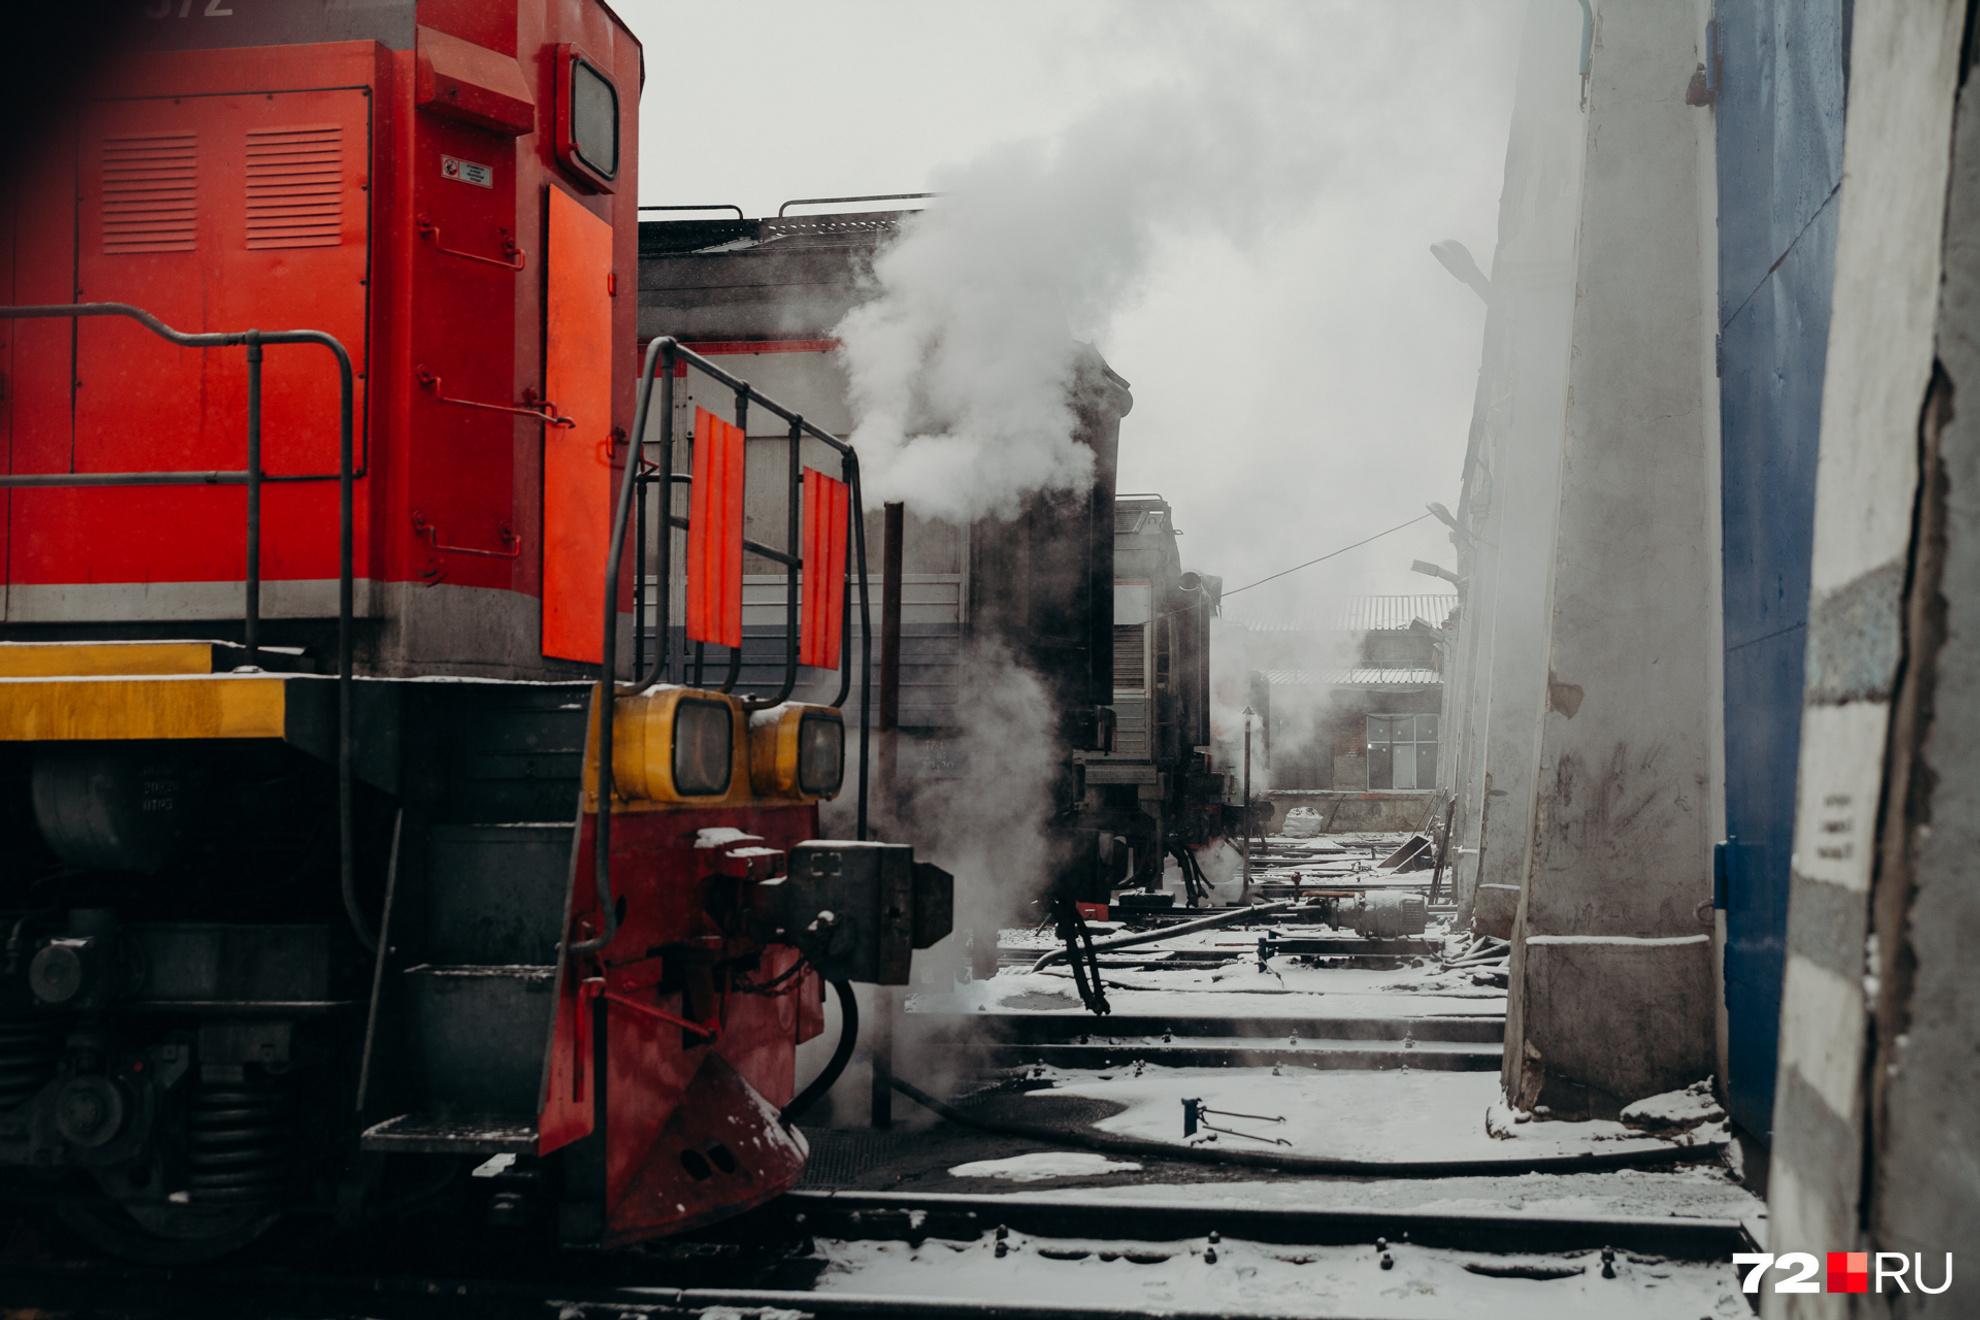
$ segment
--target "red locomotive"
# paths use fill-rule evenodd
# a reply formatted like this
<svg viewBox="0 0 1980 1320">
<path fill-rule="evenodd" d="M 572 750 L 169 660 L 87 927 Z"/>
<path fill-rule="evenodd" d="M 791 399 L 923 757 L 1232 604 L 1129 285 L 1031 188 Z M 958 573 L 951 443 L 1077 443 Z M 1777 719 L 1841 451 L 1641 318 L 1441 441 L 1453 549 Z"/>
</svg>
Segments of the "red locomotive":
<svg viewBox="0 0 1980 1320">
<path fill-rule="evenodd" d="M 799 1176 L 805 1145 L 790 1121 L 797 1044 L 821 1032 L 824 980 L 905 981 L 909 952 L 947 933 L 949 878 L 897 845 L 820 840 L 819 807 L 845 780 L 852 586 L 866 581 L 856 458 L 849 447 L 665 338 L 635 343 L 638 42 L 601 0 L 156 0 L 137 41 L 0 215 L 10 281 L 0 319 L 3 574 L 0 578 L 0 1195 L 46 1207 L 107 1248 L 146 1258 L 196 1258 L 236 1248 L 288 1213 L 355 1216 L 455 1185 L 572 1243 L 617 1243 L 677 1231 L 767 1200 Z M 747 551 L 790 575 L 782 691 L 744 698 L 735 680 L 662 686 L 675 583 L 696 652 L 740 645 L 741 563 Z M 791 437 L 783 537 L 745 537 L 743 438 L 751 429 Z M 633 540 L 650 536 L 662 653 L 630 659 Z M 801 667 L 840 670 L 836 703 L 791 703 Z M 673 513 L 634 533 L 634 489 L 659 485 Z M 691 414 L 675 373 L 699 378 Z"/>
</svg>

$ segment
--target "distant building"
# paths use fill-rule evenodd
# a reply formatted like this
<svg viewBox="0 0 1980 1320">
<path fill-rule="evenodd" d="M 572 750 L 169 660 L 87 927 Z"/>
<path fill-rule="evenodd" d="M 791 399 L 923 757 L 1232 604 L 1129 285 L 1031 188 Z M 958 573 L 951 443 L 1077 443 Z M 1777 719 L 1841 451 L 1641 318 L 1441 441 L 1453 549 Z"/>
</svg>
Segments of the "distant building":
<svg viewBox="0 0 1980 1320">
<path fill-rule="evenodd" d="M 1312 805 L 1326 812 L 1332 829 L 1407 828 L 1417 825 L 1437 784 L 1442 745 L 1439 715 L 1443 692 L 1443 638 L 1457 608 L 1456 594 L 1363 595 L 1344 600 L 1310 622 L 1246 624 L 1249 663 L 1264 674 L 1270 693 L 1268 739 L 1271 750 L 1269 787 L 1276 822 L 1293 806 Z"/>
</svg>

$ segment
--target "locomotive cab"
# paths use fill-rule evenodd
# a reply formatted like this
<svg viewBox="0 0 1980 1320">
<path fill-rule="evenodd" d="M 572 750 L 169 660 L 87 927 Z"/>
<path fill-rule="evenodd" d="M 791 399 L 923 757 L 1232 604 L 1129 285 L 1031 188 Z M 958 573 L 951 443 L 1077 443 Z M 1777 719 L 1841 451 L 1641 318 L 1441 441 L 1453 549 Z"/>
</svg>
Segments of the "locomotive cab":
<svg viewBox="0 0 1980 1320">
<path fill-rule="evenodd" d="M 667 338 L 634 342 L 638 43 L 600 0 L 318 0 L 277 6 L 163 6 L 3 218 L 8 254 L 0 646 L 0 1186 L 120 1254 L 189 1260 L 229 1252 L 289 1213 L 353 1217 L 453 1187 L 567 1242 L 609 1245 L 677 1231 L 759 1204 L 794 1183 L 803 1165 L 794 1051 L 822 1029 L 825 982 L 905 980 L 909 954 L 947 932 L 948 877 L 900 846 L 864 840 L 865 736 L 848 737 L 852 585 L 865 579 L 853 450 Z M 746 697 L 700 662 L 710 647 L 738 655 L 744 553 L 775 558 L 793 586 L 782 693 Z M 749 409 L 780 416 L 838 471 L 789 468 L 782 544 L 745 539 L 737 431 Z M 679 563 L 693 676 L 630 648 L 633 562 Z M 821 839 L 820 804 L 857 780 L 859 839 Z M 675 372 L 717 380 L 733 409 L 676 408 Z M 793 703 L 800 667 L 840 676 L 836 700 Z M 634 527 L 635 492 L 659 482 L 666 517 Z M 670 637 L 671 594 L 650 607 Z"/>
</svg>

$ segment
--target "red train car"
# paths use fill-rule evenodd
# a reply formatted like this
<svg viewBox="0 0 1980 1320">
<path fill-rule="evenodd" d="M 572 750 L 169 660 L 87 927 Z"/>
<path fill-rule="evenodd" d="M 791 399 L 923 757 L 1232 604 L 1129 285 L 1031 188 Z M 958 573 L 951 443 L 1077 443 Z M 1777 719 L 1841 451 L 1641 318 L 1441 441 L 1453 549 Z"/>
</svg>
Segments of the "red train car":
<svg viewBox="0 0 1980 1320">
<path fill-rule="evenodd" d="M 679 1230 L 764 1201 L 796 1180 L 805 1151 L 792 1119 L 796 1045 L 822 1030 L 823 981 L 904 981 L 909 953 L 946 933 L 948 878 L 898 845 L 820 840 L 819 805 L 846 782 L 847 734 L 837 704 L 791 704 L 799 662 L 848 672 L 849 544 L 857 549 L 857 458 L 847 446 L 664 338 L 639 356 L 635 336 L 638 42 L 601 0 L 156 0 L 131 43 L 4 205 L 0 500 L 0 1192 L 47 1206 L 107 1248 L 150 1259 L 217 1255 L 299 1211 L 348 1217 L 448 1190 L 570 1242 L 618 1243 Z M 744 549 L 782 564 L 807 601 L 777 698 L 657 684 L 665 660 L 628 672 L 634 491 L 686 491 L 653 540 L 669 619 L 673 563 L 683 563 L 689 637 L 719 646 L 738 633 Z M 784 545 L 744 540 L 740 423 L 768 415 L 834 468 L 790 473 Z M 676 464 L 675 372 L 700 372 L 734 407 L 693 418 L 692 463 Z"/>
<path fill-rule="evenodd" d="M 9 300 L 18 304 L 128 302 L 185 331 L 310 328 L 336 336 L 354 360 L 357 416 L 356 565 L 360 614 L 383 621 L 365 652 L 375 671 L 540 675 L 561 659 L 596 661 L 600 602 L 594 599 L 613 456 L 632 410 L 639 44 L 604 3 L 465 0 L 209 4 L 155 3 L 134 51 L 43 156 L 44 172 L 15 186 Z M 13 472 L 238 469 L 245 426 L 245 375 L 231 355 L 188 352 L 123 321 L 16 323 L 8 338 Z M 7 510 L 7 624 L 152 623 L 159 632 L 240 614 L 245 553 L 238 491 L 188 488 L 167 503 L 133 487 L 16 489 Z M 263 384 L 263 615 L 270 620 L 332 617 L 337 566 L 337 380 L 314 353 L 269 351 Z"/>
</svg>

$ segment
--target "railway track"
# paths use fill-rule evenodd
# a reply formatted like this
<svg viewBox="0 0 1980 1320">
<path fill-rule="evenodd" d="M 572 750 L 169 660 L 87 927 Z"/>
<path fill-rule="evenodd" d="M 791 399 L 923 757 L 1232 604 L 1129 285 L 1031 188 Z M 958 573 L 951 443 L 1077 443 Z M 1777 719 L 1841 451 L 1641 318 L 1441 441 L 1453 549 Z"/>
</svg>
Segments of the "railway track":
<svg viewBox="0 0 1980 1320">
<path fill-rule="evenodd" d="M 1500 1068 L 1504 1022 L 1502 1014 L 1420 1017 L 1175 1016 L 1118 1014 L 1099 1019 L 1067 1013 L 953 1015 L 909 1014 L 899 1026 L 903 1051 L 937 1050 L 958 1064 L 985 1070 L 1042 1064 L 1075 1069 L 1116 1068 L 1140 1062 L 1176 1067 L 1229 1066 L 1284 1066 L 1351 1069 L 1408 1067 L 1435 1070 L 1488 1071 Z"/>
<path fill-rule="evenodd" d="M 1457 1269 L 1471 1282 L 1465 1297 L 1451 1296 L 1450 1314 L 1495 1314 L 1494 1294 L 1514 1313 L 1532 1281 L 1573 1280 L 1577 1288 L 1629 1290 L 1632 1274 L 1665 1280 L 1676 1270 L 1710 1281 L 1751 1241 L 1735 1220 L 1616 1216 L 1566 1217 L 1401 1210 L 1311 1209 L 1069 1197 L 1061 1194 L 972 1195 L 812 1191 L 791 1193 L 764 1210 L 688 1239 L 622 1252 L 547 1255 L 539 1262 L 491 1273 L 329 1268 L 283 1264 L 166 1269 L 55 1259 L 8 1262 L 0 1316 L 52 1320 L 83 1315 L 144 1320 L 171 1315 L 344 1320 L 469 1314 L 494 1320 L 583 1320 L 587 1317 L 678 1317 L 771 1311 L 793 1317 L 949 1317 L 994 1320 L 1151 1314 L 1138 1290 L 1166 1274 L 1214 1281 L 1220 1259 L 1235 1274 L 1268 1263 L 1294 1281 L 1313 1271 L 1338 1290 L 1340 1280 L 1367 1279 L 1365 1307 L 1351 1293 L 1323 1311 L 1303 1309 L 1298 1291 L 1248 1310 L 1221 1294 L 1213 1305 L 1195 1306 L 1184 1294 L 1158 1312 L 1171 1320 L 1298 1314 L 1359 1315 L 1375 1311 L 1378 1290 L 1434 1268 Z M 972 1261 L 1019 1282 L 989 1295 L 961 1283 Z M 1085 1278 L 1089 1295 L 1066 1296 L 1058 1281 Z M 859 1268 L 874 1259 L 901 1261 L 891 1272 Z"/>
</svg>

